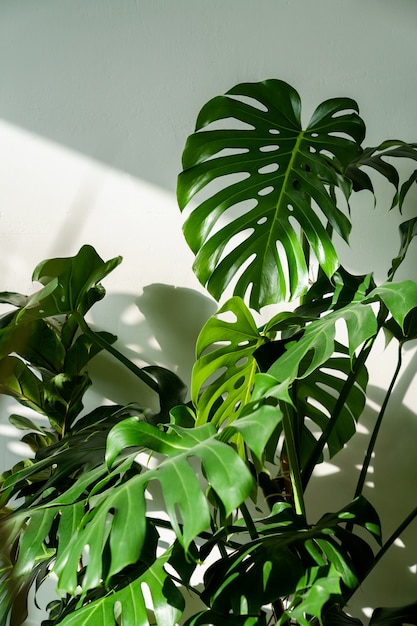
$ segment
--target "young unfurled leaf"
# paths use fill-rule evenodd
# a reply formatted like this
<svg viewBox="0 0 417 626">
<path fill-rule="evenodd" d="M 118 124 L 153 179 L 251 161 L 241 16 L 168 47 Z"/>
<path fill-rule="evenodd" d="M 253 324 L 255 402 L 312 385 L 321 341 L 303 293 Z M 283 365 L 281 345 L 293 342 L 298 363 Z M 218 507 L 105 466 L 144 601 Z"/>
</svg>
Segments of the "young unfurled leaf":
<svg viewBox="0 0 417 626">
<path fill-rule="evenodd" d="M 266 342 L 266 338 L 260 335 L 250 312 L 240 298 L 234 297 L 226 302 L 215 315 L 210 318 L 203 328 L 198 339 L 196 349 L 197 359 L 193 368 L 191 389 L 192 399 L 197 410 L 197 426 L 210 421 L 219 426 L 224 422 L 230 423 L 237 418 L 245 405 L 249 402 L 255 374 L 258 368 L 254 353 L 259 346 Z"/>
</svg>

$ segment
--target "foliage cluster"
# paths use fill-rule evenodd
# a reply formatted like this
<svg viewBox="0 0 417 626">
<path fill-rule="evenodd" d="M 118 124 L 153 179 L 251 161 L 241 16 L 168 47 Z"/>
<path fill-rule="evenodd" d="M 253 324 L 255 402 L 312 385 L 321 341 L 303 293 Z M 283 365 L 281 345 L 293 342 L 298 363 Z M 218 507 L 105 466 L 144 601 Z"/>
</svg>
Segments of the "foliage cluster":
<svg viewBox="0 0 417 626">
<path fill-rule="evenodd" d="M 298 92 L 279 79 L 237 86 L 206 104 L 198 116 L 195 132 L 187 139 L 178 184 L 178 203 L 185 216 L 184 235 L 195 255 L 194 271 L 217 301 L 232 287 L 233 294 L 206 323 L 199 336 L 188 401 L 186 387 L 174 372 L 155 366 L 139 368 L 116 348 L 113 334 L 92 329 L 85 318 L 92 306 L 106 295 L 100 282 L 120 263 L 120 257 L 104 262 L 92 247 L 84 245 L 75 257 L 45 260 L 36 267 L 32 278 L 42 286 L 30 296 L 5 291 L 0 296 L 8 311 L 0 318 L 0 391 L 41 415 L 48 423 L 16 414 L 9 417 L 35 454 L 3 474 L 0 490 L 2 553 L 0 623 L 23 624 L 29 591 L 54 573 L 58 592 L 43 626 L 102 624 L 172 626 L 180 621 L 189 593 L 198 596 L 202 609 L 187 619 L 187 626 L 313 625 L 360 625 L 343 608 L 381 557 L 417 515 L 416 501 L 402 524 L 383 544 L 378 514 L 362 493 L 374 446 L 401 364 L 403 345 L 417 338 L 417 283 L 411 280 L 396 282 L 395 276 L 417 232 L 417 216 L 401 223 L 399 255 L 391 261 L 386 281 L 378 285 L 372 273 L 355 277 L 339 264 L 337 241 L 348 241 L 351 226 L 349 203 L 353 195 L 364 190 L 374 193 L 371 171 L 386 179 L 393 188 L 391 209 L 401 209 L 417 173 L 400 182 L 396 159 L 417 160 L 417 144 L 388 140 L 375 147 L 364 147 L 365 126 L 353 99 L 335 98 L 319 105 L 304 130 Z M 306 508 L 304 493 L 318 464 L 337 455 L 354 435 L 366 403 L 368 378 L 366 362 L 381 332 L 398 344 L 398 363 L 374 427 L 352 502 L 315 520 Z M 126 405 L 102 405 L 86 414 L 82 398 L 92 383 L 87 371 L 90 360 L 104 349 L 159 395 L 160 410 L 156 413 L 141 405 L 139 396 Z M 417 624 L 417 602 L 404 608 L 376 608 L 370 622 L 371 626 Z M 259 329 L 252 313 L 274 303 L 282 307 Z M 149 494 L 160 492 L 161 515 L 149 508 Z M 195 583 L 195 572 L 210 560 L 201 586 Z M 342 323 L 346 330 L 346 341 L 335 332 Z"/>
</svg>

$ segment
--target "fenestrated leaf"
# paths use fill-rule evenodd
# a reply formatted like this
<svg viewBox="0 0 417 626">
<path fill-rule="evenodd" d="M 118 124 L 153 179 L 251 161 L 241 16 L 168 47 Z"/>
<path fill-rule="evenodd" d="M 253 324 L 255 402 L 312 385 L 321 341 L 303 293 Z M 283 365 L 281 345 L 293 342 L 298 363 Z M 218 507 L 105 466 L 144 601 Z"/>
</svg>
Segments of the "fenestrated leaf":
<svg viewBox="0 0 417 626">
<path fill-rule="evenodd" d="M 352 359 L 357 348 L 376 333 L 378 327 L 376 317 L 370 305 L 359 302 L 342 308 L 312 322 L 307 326 L 303 335 L 298 341 L 288 343 L 286 352 L 270 367 L 269 373 L 279 381 L 288 379 L 293 380 L 298 377 L 305 378 L 329 359 L 335 350 L 336 322 L 343 319 L 346 324 L 348 337 L 348 351 Z M 300 370 L 301 363 L 308 357 L 308 364 Z"/>
<path fill-rule="evenodd" d="M 290 606 L 283 614 L 277 624 L 279 626 L 287 624 L 289 619 L 294 620 L 301 626 L 310 626 L 311 622 L 306 616 L 311 615 L 321 618 L 323 608 L 332 596 L 340 596 L 340 576 L 332 564 L 327 567 L 310 568 L 306 576 L 301 578 L 299 584 L 299 588 L 301 592 L 300 596 L 296 593 L 293 601 Z"/>
<path fill-rule="evenodd" d="M 277 384 L 276 380 L 264 374 L 257 374 L 254 380 L 255 384 L 253 389 L 251 401 L 243 410 L 239 418 L 219 433 L 219 439 L 226 441 L 235 433 L 239 433 L 242 437 L 259 462 L 259 467 L 262 467 L 264 460 L 264 454 L 266 446 L 282 420 L 283 415 L 281 409 L 276 405 L 266 404 L 262 402 L 268 389 L 269 395 L 286 402 L 292 403 L 288 392 L 288 385 L 286 382 Z"/>
<path fill-rule="evenodd" d="M 89 493 L 88 507 L 71 540 L 58 555 L 55 568 L 61 590 L 73 593 L 78 585 L 77 572 L 79 559 L 85 547 L 89 545 L 89 557 L 82 583 L 84 591 L 96 587 L 103 578 L 109 579 L 139 558 L 145 538 L 146 505 L 145 491 L 153 479 L 160 483 L 167 512 L 185 550 L 196 536 L 210 525 L 208 502 L 200 485 L 197 471 L 188 462 L 193 457 L 200 459 L 207 482 L 214 489 L 228 516 L 250 494 L 253 486 L 253 479 L 250 472 L 235 450 L 218 439 L 215 427 L 209 424 L 193 429 L 174 427 L 166 433 L 153 426 L 130 418 L 116 426 L 109 436 L 108 460 L 112 461 L 120 451 L 126 448 L 137 447 L 121 464 L 115 465 L 110 474 L 103 473 L 102 465 L 81 475 L 70 489 L 46 505 L 48 509 L 60 510 L 64 507 L 73 507 L 83 493 Z M 157 467 L 136 475 L 130 471 L 138 450 L 145 448 L 167 456 Z M 107 545 L 109 550 L 105 567 L 103 560 Z M 71 512 L 63 519 L 74 519 Z M 130 472 L 128 481 L 123 478 L 126 472 Z"/>
<path fill-rule="evenodd" d="M 367 529 L 375 536 L 379 536 L 379 521 L 373 508 L 364 498 L 358 498 L 338 512 L 325 515 L 317 524 L 311 526 L 286 503 L 275 504 L 269 516 L 255 522 L 257 538 L 252 541 L 245 541 L 246 536 L 239 537 L 240 547 L 210 566 L 205 576 L 204 601 L 219 613 L 226 615 L 231 611 L 238 612 L 243 603 L 247 613 L 256 613 L 263 605 L 288 595 L 293 596 L 293 602 L 286 613 L 287 619 L 294 617 L 307 626 L 308 622 L 301 619 L 306 611 L 313 617 L 321 618 L 321 613 L 331 596 L 342 599 L 341 582 L 355 590 L 361 581 L 360 573 L 369 567 L 369 556 L 372 552 L 365 540 L 344 530 L 345 521 L 351 519 L 360 526 Z M 232 529 L 238 534 L 238 526 Z"/>
<path fill-rule="evenodd" d="M 253 479 L 247 467 L 232 448 L 225 443 L 222 434 L 218 434 L 216 428 L 210 423 L 192 429 L 171 425 L 169 432 L 164 432 L 148 424 L 138 422 L 135 418 L 131 418 L 114 427 L 109 435 L 106 456 L 107 461 L 110 465 L 122 449 L 133 446 L 144 447 L 168 456 L 167 460 L 155 470 L 155 477 L 159 479 L 159 475 L 165 472 L 165 464 L 170 469 L 177 461 L 183 467 L 182 460 L 186 460 L 192 456 L 200 458 L 207 481 L 216 492 L 221 500 L 227 514 L 231 513 L 250 493 Z M 181 484 L 186 481 L 181 477 L 177 492 L 179 498 Z M 188 542 L 184 539 L 185 546 L 194 538 L 190 532 L 190 538 Z M 153 477 L 152 472 L 147 472 L 146 477 Z M 173 469 L 174 473 L 175 478 L 178 470 Z M 240 480 L 235 480 L 238 475 Z"/>
<path fill-rule="evenodd" d="M 60 622 L 64 626 L 91 626 L 91 624 L 102 624 L 108 626 L 148 626 L 150 622 L 150 617 L 152 609 L 158 626 L 176 626 L 184 608 L 184 600 L 181 594 L 164 570 L 164 566 L 169 558 L 169 551 L 157 559 L 142 575 L 131 582 L 125 587 L 90 603 L 74 612 Z M 144 586 L 148 588 L 151 598 L 151 606 L 148 605 L 143 593 Z"/>
<path fill-rule="evenodd" d="M 299 380 L 296 385 L 295 394 L 299 425 L 302 429 L 309 428 L 308 420 L 315 423 L 322 431 L 326 428 L 328 421 L 334 410 L 340 393 L 352 369 L 352 363 L 343 346 L 335 342 L 335 354 L 321 366 L 314 370 L 306 377 Z M 366 390 L 368 378 L 367 371 L 363 366 L 341 409 L 333 430 L 326 443 L 331 457 L 343 448 L 356 431 L 356 424 L 363 411 L 366 401 Z M 303 441 L 307 439 L 300 437 L 300 455 L 301 463 L 308 458 L 309 450 L 303 451 Z"/>
<path fill-rule="evenodd" d="M 392 206 L 396 204 L 399 199 L 397 192 L 399 185 L 399 175 L 397 170 L 392 163 L 392 157 L 406 158 L 413 160 L 417 160 L 417 144 L 407 143 L 400 140 L 386 140 L 378 146 L 365 148 L 360 155 L 349 164 L 346 171 L 346 175 L 352 180 L 354 191 L 365 189 L 374 193 L 374 188 L 370 176 L 361 168 L 368 167 L 374 170 L 387 179 L 394 187 L 395 191 Z M 405 187 L 402 194 L 402 200 L 409 189 Z"/>
<path fill-rule="evenodd" d="M 300 118 L 301 103 L 298 93 L 286 83 L 275 79 L 262 82 L 241 84 L 206 104 L 199 114 L 195 133 L 188 138 L 183 155 L 183 171 L 178 178 L 178 201 L 182 211 L 195 195 L 206 187 L 208 191 L 192 210 L 184 225 L 185 238 L 196 255 L 194 268 L 198 278 L 218 300 L 234 275 L 238 276 L 234 294 L 244 297 L 249 290 L 250 304 L 255 310 L 270 303 L 298 296 L 307 289 L 308 273 L 298 229 L 303 233 L 325 273 L 330 277 L 338 267 L 336 251 L 322 223 L 323 217 L 343 239 L 347 240 L 351 223 L 337 206 L 328 186 L 339 186 L 347 196 L 350 190 L 342 174 L 344 167 L 361 153 L 360 143 L 364 135 L 364 125 L 357 113 L 357 103 L 347 98 L 328 100 L 317 107 L 306 130 L 302 129 Z M 212 191 L 208 186 L 213 180 L 221 184 L 220 190 Z M 203 128 L 223 120 L 223 126 Z M 277 250 L 282 245 L 283 254 Z"/>
<path fill-rule="evenodd" d="M 396 283 L 386 282 L 373 290 L 363 302 L 372 302 L 380 299 L 385 305 L 398 325 L 404 330 L 404 321 L 407 316 L 413 309 L 417 307 L 417 283 L 411 280 L 407 280 Z"/>
<path fill-rule="evenodd" d="M 197 426 L 211 421 L 218 426 L 225 422 L 230 423 L 236 419 L 249 400 L 255 374 L 258 368 L 254 355 L 255 350 L 267 340 L 259 334 L 250 311 L 239 297 L 233 297 L 224 304 L 215 315 L 210 318 L 201 331 L 197 341 L 196 352 L 197 359 L 193 367 L 191 391 L 193 402 L 197 410 Z"/>
</svg>

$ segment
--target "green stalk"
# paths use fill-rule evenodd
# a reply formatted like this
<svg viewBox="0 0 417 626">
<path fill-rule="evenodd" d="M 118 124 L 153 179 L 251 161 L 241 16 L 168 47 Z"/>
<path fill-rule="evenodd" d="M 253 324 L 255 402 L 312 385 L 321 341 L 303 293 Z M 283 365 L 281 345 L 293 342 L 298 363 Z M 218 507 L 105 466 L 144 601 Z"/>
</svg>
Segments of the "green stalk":
<svg viewBox="0 0 417 626">
<path fill-rule="evenodd" d="M 326 427 L 323 431 L 305 465 L 302 476 L 302 484 L 304 491 L 307 486 L 313 472 L 319 460 L 325 446 L 335 426 L 349 394 L 369 354 L 376 337 L 376 335 L 363 346 L 357 358 L 353 367 L 346 380 L 334 407 L 333 412 L 329 419 Z"/>
<path fill-rule="evenodd" d="M 250 537 L 252 541 L 257 539 L 259 536 L 257 532 L 256 528 L 251 515 L 245 503 L 243 502 L 239 507 L 241 511 L 249 533 Z"/>
<path fill-rule="evenodd" d="M 159 387 L 157 382 L 142 369 L 137 366 L 125 356 L 99 335 L 92 330 L 79 312 L 75 311 L 72 314 L 75 318 L 81 329 L 84 334 L 114 357 L 155 392 L 159 394 Z"/>
<path fill-rule="evenodd" d="M 402 365 L 402 346 L 401 343 L 399 344 L 397 365 L 390 384 L 387 391 L 376 422 L 372 434 L 365 457 L 361 470 L 354 496 L 355 498 L 361 495 L 374 449 L 381 425 L 387 406 Z"/>
<path fill-rule="evenodd" d="M 335 426 L 349 394 L 370 353 L 380 329 L 382 326 L 388 314 L 388 310 L 382 302 L 381 306 L 377 319 L 377 332 L 363 345 L 351 371 L 348 376 L 337 400 L 332 414 L 329 419 L 327 425 L 314 448 L 304 468 L 302 478 L 303 489 L 305 489 L 317 464 L 325 446 Z"/>
<path fill-rule="evenodd" d="M 290 415 L 289 414 L 287 405 L 284 402 L 282 406 L 283 414 L 283 430 L 289 467 L 290 475 L 293 491 L 294 502 L 296 513 L 305 517 L 306 515 L 303 493 L 303 489 L 294 436 Z"/>
<path fill-rule="evenodd" d="M 362 577 L 360 581 L 355 589 L 350 590 L 346 596 L 344 596 L 345 605 L 378 563 L 388 550 L 400 536 L 409 525 L 417 516 L 417 507 L 415 507 L 410 513 L 392 534 L 375 556 L 371 566 L 368 569 Z"/>
</svg>

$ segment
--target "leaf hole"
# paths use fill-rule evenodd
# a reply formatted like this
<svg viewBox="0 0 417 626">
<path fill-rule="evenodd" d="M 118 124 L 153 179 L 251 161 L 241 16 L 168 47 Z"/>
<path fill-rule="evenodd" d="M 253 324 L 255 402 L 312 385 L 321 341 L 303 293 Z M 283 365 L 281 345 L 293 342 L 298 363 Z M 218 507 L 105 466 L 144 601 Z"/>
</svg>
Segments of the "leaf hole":
<svg viewBox="0 0 417 626">
<path fill-rule="evenodd" d="M 298 179 L 294 179 L 292 183 L 294 189 L 296 190 L 300 190 L 300 181 Z"/>
<path fill-rule="evenodd" d="M 270 144 L 268 145 L 267 145 L 259 147 L 259 151 L 262 152 L 270 152 L 279 150 L 279 146 L 276 144 Z"/>
<path fill-rule="evenodd" d="M 270 163 L 258 169 L 258 173 L 261 174 L 267 174 L 275 172 L 279 169 L 279 167 L 278 163 Z"/>
<path fill-rule="evenodd" d="M 270 128 L 269 131 L 269 133 L 274 135 L 278 135 L 280 134 L 280 130 L 275 128 Z"/>
<path fill-rule="evenodd" d="M 328 136 L 333 137 L 344 138 L 342 139 L 352 140 L 352 136 L 345 132 L 337 131 L 333 131 L 335 132 L 330 132 L 329 131 Z"/>
<path fill-rule="evenodd" d="M 215 120 L 211 122 L 204 126 L 204 128 L 199 128 L 196 132 L 203 132 L 209 130 L 253 130 L 256 128 L 251 124 L 243 121 L 237 118 L 233 117 L 229 117 L 219 120 Z"/>
<path fill-rule="evenodd" d="M 257 222 L 258 225 L 261 225 L 266 223 L 268 219 L 266 216 L 264 216 L 260 218 Z"/>
<path fill-rule="evenodd" d="M 205 161 L 210 161 L 215 159 L 220 158 L 238 155 L 241 155 L 249 152 L 249 148 L 223 148 L 218 152 L 206 158 Z"/>
<path fill-rule="evenodd" d="M 318 138 L 319 134 L 318 136 L 318 133 L 314 132 L 312 134 L 311 132 L 311 137 L 316 138 Z"/>
<path fill-rule="evenodd" d="M 345 108 L 347 109 L 342 109 L 335 112 L 331 115 L 332 120 L 333 119 L 336 119 L 345 116 L 346 114 L 350 114 L 352 113 L 357 114 L 357 111 L 353 108 Z"/>
<path fill-rule="evenodd" d="M 154 606 L 153 601 L 151 590 L 148 584 L 144 582 L 142 582 L 140 586 L 140 587 L 147 611 L 148 613 L 148 619 L 152 619 L 152 615 L 154 610 Z M 150 616 L 149 613 L 150 613 L 152 614 Z"/>
<path fill-rule="evenodd" d="M 244 384 L 245 380 L 244 376 L 242 376 L 236 381 L 235 382 L 233 386 L 236 390 L 240 388 Z"/>
<path fill-rule="evenodd" d="M 249 360 L 247 356 L 245 356 L 241 358 L 235 363 L 235 367 L 239 368 L 244 366 L 248 363 L 248 359 Z"/>
<path fill-rule="evenodd" d="M 233 324 L 237 322 L 237 315 L 233 312 L 229 310 L 219 311 L 215 316 L 217 320 L 223 321 L 227 323 Z"/>
<path fill-rule="evenodd" d="M 268 108 L 264 104 L 258 100 L 252 97 L 241 94 L 228 94 L 228 98 L 242 102 L 254 108 L 263 112 L 268 112 Z"/>
<path fill-rule="evenodd" d="M 268 186 L 258 191 L 258 195 L 260 196 L 264 196 L 268 195 L 274 191 L 274 187 L 272 186 Z"/>
<path fill-rule="evenodd" d="M 314 154 L 315 153 L 317 152 L 316 148 L 312 147 L 314 146 L 309 146 L 309 152 Z"/>
<path fill-rule="evenodd" d="M 113 612 L 114 618 L 116 621 L 116 623 L 119 623 L 122 615 L 122 604 L 118 599 L 114 604 L 113 608 Z"/>
</svg>

